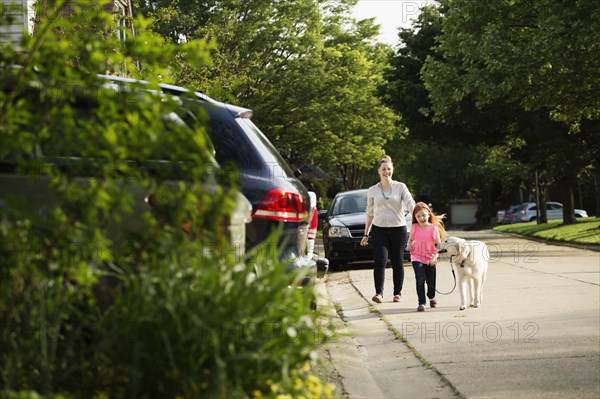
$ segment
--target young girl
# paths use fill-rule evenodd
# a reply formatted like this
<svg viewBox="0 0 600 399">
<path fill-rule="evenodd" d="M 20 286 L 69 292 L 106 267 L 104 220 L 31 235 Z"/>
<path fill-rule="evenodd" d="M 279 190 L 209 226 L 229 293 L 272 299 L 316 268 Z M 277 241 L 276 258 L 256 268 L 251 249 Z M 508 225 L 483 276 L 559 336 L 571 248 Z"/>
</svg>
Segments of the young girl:
<svg viewBox="0 0 600 399">
<path fill-rule="evenodd" d="M 417 311 L 421 312 L 425 311 L 426 300 L 425 295 L 425 282 L 427 286 L 427 296 L 430 300 L 430 305 L 433 309 L 437 304 L 435 295 L 437 252 L 435 248 L 435 244 L 446 239 L 446 234 L 442 220 L 446 215 L 435 215 L 428 206 L 422 202 L 415 203 L 415 205 L 412 215 L 412 224 L 409 241 L 407 247 L 411 254 L 411 260 L 415 274 L 416 280 L 416 287 L 419 303 Z"/>
</svg>

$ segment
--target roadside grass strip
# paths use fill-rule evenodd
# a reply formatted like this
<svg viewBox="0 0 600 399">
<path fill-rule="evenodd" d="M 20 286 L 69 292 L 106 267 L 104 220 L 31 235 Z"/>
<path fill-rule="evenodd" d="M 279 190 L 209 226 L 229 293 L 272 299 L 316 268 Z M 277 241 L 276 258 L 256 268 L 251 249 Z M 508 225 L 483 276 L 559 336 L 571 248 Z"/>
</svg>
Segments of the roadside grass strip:
<svg viewBox="0 0 600 399">
<path fill-rule="evenodd" d="M 567 225 L 562 224 L 562 219 L 556 220 L 552 220 L 547 223 L 541 224 L 536 224 L 536 222 L 531 222 L 498 226 L 494 227 L 494 231 L 517 234 L 556 242 L 578 244 L 588 246 L 592 249 L 600 250 L 600 217 L 590 217 L 588 218 L 577 218 L 578 223 Z"/>
</svg>

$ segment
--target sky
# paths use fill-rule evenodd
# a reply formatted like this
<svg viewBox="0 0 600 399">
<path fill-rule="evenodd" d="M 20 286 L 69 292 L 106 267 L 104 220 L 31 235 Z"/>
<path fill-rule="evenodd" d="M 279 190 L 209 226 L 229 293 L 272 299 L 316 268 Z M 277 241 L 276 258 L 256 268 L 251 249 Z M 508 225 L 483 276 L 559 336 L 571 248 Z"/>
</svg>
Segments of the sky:
<svg viewBox="0 0 600 399">
<path fill-rule="evenodd" d="M 375 22 L 381 25 L 379 39 L 383 42 L 395 46 L 398 42 L 397 27 L 410 28 L 412 21 L 418 16 L 420 7 L 434 2 L 431 0 L 359 0 L 353 11 L 353 16 L 358 19 L 363 19 L 375 17 Z"/>
</svg>

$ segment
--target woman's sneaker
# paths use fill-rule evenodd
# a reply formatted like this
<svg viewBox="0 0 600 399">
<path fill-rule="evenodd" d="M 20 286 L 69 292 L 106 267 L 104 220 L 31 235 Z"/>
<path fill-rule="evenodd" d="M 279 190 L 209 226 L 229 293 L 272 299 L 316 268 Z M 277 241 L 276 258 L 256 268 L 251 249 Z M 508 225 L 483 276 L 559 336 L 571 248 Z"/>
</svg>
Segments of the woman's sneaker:
<svg viewBox="0 0 600 399">
<path fill-rule="evenodd" d="M 435 298 L 430 300 L 430 304 L 431 308 L 435 308 L 437 306 L 437 302 Z"/>
<path fill-rule="evenodd" d="M 424 312 L 425 310 L 425 306 L 423 305 L 419 305 L 417 309 L 417 312 Z"/>
</svg>

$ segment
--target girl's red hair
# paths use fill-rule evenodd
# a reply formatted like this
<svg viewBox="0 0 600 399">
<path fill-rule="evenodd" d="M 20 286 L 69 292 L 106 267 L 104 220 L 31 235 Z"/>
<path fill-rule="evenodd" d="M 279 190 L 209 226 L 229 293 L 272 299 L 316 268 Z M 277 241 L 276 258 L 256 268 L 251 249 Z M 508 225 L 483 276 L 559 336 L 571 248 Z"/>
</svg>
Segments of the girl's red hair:
<svg viewBox="0 0 600 399">
<path fill-rule="evenodd" d="M 447 218 L 445 214 L 438 215 L 431 211 L 430 207 L 426 203 L 422 202 L 417 202 L 414 208 L 412 213 L 412 217 L 413 223 L 417 223 L 416 220 L 416 213 L 422 210 L 426 210 L 429 215 L 428 221 L 437 227 L 441 241 L 443 241 L 447 238 L 447 234 L 444 227 L 443 219 Z"/>
</svg>

